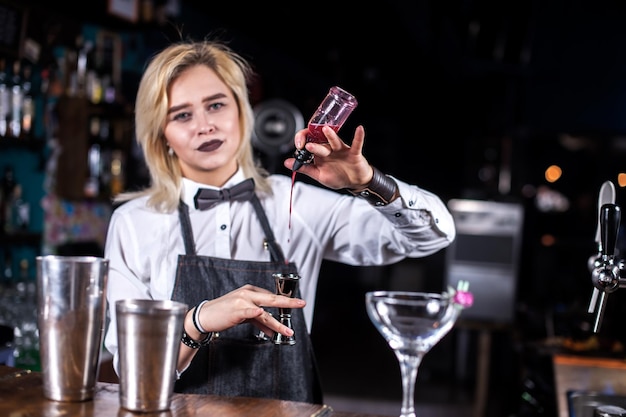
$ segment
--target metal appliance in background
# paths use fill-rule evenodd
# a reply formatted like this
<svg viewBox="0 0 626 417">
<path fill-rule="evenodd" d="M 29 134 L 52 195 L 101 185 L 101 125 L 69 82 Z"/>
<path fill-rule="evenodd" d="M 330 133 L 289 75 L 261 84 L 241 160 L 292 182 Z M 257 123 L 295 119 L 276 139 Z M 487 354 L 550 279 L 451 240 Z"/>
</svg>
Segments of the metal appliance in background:
<svg viewBox="0 0 626 417">
<path fill-rule="evenodd" d="M 304 128 L 304 120 L 301 112 L 292 104 L 282 99 L 272 99 L 259 103 L 254 107 L 255 119 L 254 128 L 252 134 L 252 143 L 253 147 L 262 153 L 263 166 L 271 173 L 275 173 L 282 165 L 282 156 L 295 150 L 294 141 L 295 132 Z"/>
<path fill-rule="evenodd" d="M 445 272 L 446 285 L 456 288 L 459 280 L 469 281 L 469 287 L 474 296 L 474 305 L 463 313 L 463 320 L 492 322 L 506 324 L 514 320 L 516 290 L 522 239 L 523 207 L 517 203 L 460 199 L 453 199 L 448 202 L 448 206 L 454 218 L 457 231 L 455 240 L 446 251 Z"/>
</svg>

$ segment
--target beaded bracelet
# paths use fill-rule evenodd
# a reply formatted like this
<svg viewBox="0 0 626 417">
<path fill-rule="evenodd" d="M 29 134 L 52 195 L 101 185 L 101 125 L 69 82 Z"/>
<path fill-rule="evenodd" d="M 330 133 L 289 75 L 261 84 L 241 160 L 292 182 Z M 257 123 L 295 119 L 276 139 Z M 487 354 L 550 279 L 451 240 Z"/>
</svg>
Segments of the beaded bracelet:
<svg viewBox="0 0 626 417">
<path fill-rule="evenodd" d="M 194 309 L 192 317 L 193 323 L 196 329 L 202 334 L 206 334 L 210 333 L 203 328 L 200 322 L 199 317 L 200 310 L 201 308 L 208 300 L 204 300 L 198 304 Z"/>
<path fill-rule="evenodd" d="M 208 345 L 212 336 L 212 332 L 208 333 L 207 334 L 205 338 L 199 341 L 197 341 L 193 339 L 187 334 L 185 330 L 183 330 L 182 338 L 181 339 L 182 343 L 191 348 L 192 349 L 197 349 Z"/>
</svg>

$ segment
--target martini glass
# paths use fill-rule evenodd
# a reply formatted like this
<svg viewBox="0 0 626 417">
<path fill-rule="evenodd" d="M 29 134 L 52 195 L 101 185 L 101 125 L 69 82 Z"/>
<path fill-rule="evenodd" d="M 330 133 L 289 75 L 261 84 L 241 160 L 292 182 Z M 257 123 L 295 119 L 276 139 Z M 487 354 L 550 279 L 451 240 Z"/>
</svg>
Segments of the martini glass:
<svg viewBox="0 0 626 417">
<path fill-rule="evenodd" d="M 380 332 L 396 355 L 400 365 L 403 393 L 400 417 L 416 417 L 414 405 L 414 391 L 419 366 L 425 354 L 445 336 L 453 327 L 462 309 L 455 301 L 453 294 L 444 293 L 411 292 L 401 291 L 375 291 L 366 293 L 366 309 L 369 317 L 376 328 Z"/>
</svg>

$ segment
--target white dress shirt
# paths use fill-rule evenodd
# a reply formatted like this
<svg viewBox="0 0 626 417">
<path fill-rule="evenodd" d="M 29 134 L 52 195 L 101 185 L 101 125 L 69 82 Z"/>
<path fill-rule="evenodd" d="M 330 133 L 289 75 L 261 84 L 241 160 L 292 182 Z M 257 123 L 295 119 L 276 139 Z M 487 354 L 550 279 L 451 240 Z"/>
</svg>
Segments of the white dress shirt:
<svg viewBox="0 0 626 417">
<path fill-rule="evenodd" d="M 392 264 L 408 257 L 422 257 L 433 253 L 449 245 L 455 236 L 454 222 L 445 204 L 434 194 L 396 179 L 401 197 L 385 207 L 373 207 L 362 199 L 296 180 L 291 201 L 291 178 L 284 175 L 271 175 L 270 180 L 273 196 L 260 199 L 277 242 L 281 246 L 287 261 L 295 263 L 300 277 L 299 286 L 302 297 L 308 302 L 303 311 L 309 330 L 311 329 L 319 271 L 324 259 L 357 266 Z M 106 349 L 117 357 L 117 343 L 115 320 L 115 301 L 124 298 L 170 299 L 175 281 L 178 255 L 185 253 L 178 211 L 166 214 L 157 212 L 146 206 L 147 196 L 124 203 L 114 211 L 110 221 L 105 248 L 105 256 L 110 262 L 108 285 L 109 318 L 110 322 L 105 339 Z M 250 202 L 225 202 L 205 211 L 196 210 L 193 199 L 199 187 L 213 188 L 184 178 L 182 199 L 189 207 L 189 212 L 198 255 L 253 261 L 270 261 L 270 252 L 264 248 L 264 232 Z M 246 179 L 239 170 L 224 186 L 230 187 Z"/>
</svg>

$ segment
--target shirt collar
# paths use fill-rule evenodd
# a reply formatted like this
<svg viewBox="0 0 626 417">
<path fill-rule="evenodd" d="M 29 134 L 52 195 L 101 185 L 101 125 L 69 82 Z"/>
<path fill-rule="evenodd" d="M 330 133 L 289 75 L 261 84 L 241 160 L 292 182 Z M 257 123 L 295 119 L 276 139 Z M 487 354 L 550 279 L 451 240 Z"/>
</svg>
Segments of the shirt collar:
<svg viewBox="0 0 626 417">
<path fill-rule="evenodd" d="M 224 187 L 231 187 L 245 180 L 246 178 L 243 173 L 242 169 L 238 169 L 234 175 L 225 183 L 223 187 L 217 187 L 210 185 L 200 183 L 196 182 L 184 177 L 182 179 L 182 198 L 183 202 L 187 204 L 190 208 L 195 210 L 194 198 L 199 188 L 205 188 L 218 190 Z"/>
</svg>

